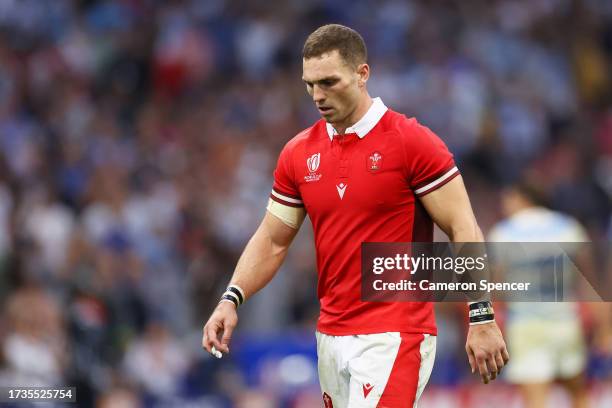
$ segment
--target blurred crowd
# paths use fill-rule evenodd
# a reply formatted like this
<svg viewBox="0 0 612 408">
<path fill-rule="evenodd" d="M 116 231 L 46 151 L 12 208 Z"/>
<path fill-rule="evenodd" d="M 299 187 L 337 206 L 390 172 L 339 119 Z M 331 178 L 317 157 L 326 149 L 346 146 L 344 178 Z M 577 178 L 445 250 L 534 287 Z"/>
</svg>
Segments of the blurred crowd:
<svg viewBox="0 0 612 408">
<path fill-rule="evenodd" d="M 285 142 L 319 117 L 301 82 L 301 48 L 307 35 L 319 25 L 336 21 L 357 29 L 367 41 L 372 72 L 369 91 L 395 110 L 416 117 L 442 137 L 453 152 L 464 177 L 481 227 L 486 232 L 501 216 L 496 202 L 501 188 L 523 177 L 543 187 L 553 207 L 579 218 L 594 240 L 611 240 L 612 145 L 612 2 L 601 0 L 354 1 L 113 0 L 0 0 L 0 384 L 66 384 L 77 386 L 81 406 L 186 406 L 227 407 L 312 407 L 320 404 L 312 361 L 295 355 L 265 364 L 258 375 L 245 372 L 252 358 L 245 352 L 233 360 L 214 360 L 200 349 L 201 328 L 225 286 L 241 250 L 263 216 L 277 156 Z M 310 337 L 317 317 L 316 272 L 310 226 L 306 222 L 283 268 L 268 288 L 241 310 L 238 340 L 256 354 L 258 339 L 298 333 L 295 344 Z M 459 324 L 444 310 L 439 316 L 449 346 L 444 367 L 466 371 Z M 434 375 L 434 381 L 462 383 L 463 376 Z"/>
</svg>

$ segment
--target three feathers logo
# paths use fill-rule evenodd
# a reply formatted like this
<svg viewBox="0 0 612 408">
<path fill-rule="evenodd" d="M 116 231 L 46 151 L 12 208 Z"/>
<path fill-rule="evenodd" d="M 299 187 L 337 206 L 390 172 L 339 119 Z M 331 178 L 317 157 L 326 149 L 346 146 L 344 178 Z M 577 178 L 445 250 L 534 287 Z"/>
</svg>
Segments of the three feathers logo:
<svg viewBox="0 0 612 408">
<path fill-rule="evenodd" d="M 377 152 L 374 152 L 368 157 L 367 162 L 367 166 L 369 171 L 374 172 L 379 170 L 382 166 L 382 161 L 383 157 L 382 157 L 381 153 L 376 151 Z"/>
</svg>

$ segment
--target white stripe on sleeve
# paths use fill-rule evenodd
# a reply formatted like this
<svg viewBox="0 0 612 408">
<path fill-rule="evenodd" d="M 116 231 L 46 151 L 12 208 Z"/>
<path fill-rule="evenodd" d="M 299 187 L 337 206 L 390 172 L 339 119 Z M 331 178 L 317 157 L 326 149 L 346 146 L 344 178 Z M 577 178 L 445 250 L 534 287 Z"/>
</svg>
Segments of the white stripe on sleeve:
<svg viewBox="0 0 612 408">
<path fill-rule="evenodd" d="M 455 166 L 439 178 L 424 186 L 415 190 L 415 194 L 419 194 L 427 191 L 430 190 L 438 185 L 442 183 L 458 171 L 458 168 Z"/>
<path fill-rule="evenodd" d="M 297 199 L 286 196 L 279 193 L 274 190 L 271 191 L 272 195 L 284 201 L 295 204 L 301 204 L 303 203 L 302 200 Z"/>
</svg>

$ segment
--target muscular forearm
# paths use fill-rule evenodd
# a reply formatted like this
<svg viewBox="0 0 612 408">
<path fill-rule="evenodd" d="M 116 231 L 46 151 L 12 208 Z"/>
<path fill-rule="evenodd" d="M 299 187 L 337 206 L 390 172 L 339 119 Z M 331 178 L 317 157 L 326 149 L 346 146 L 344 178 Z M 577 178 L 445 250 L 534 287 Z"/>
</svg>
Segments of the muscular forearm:
<svg viewBox="0 0 612 408">
<path fill-rule="evenodd" d="M 475 219 L 467 220 L 460 219 L 454 224 L 452 224 L 448 227 L 446 232 L 452 242 L 483 242 L 484 238 L 482 233 Z"/>
<path fill-rule="evenodd" d="M 279 226 L 280 221 L 272 216 L 268 215 L 264 220 L 246 246 L 238 262 L 234 273 L 230 283 L 238 286 L 243 289 L 247 298 L 263 288 L 275 275 L 284 260 L 295 232 L 288 229 L 281 234 L 279 234 L 278 228 L 287 228 L 284 226 Z"/>
</svg>

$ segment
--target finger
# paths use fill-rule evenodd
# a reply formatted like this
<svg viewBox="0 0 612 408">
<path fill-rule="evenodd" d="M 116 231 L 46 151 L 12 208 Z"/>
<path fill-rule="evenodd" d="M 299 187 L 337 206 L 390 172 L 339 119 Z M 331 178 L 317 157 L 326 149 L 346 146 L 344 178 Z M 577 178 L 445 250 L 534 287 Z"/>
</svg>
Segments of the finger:
<svg viewBox="0 0 612 408">
<path fill-rule="evenodd" d="M 484 356 L 477 356 L 477 360 L 480 375 L 481 375 L 482 379 L 485 384 L 488 384 L 490 380 L 489 369 L 488 371 L 486 359 Z"/>
<path fill-rule="evenodd" d="M 211 335 L 210 326 L 208 323 L 205 327 L 204 325 L 203 334 L 203 338 L 202 345 L 206 351 L 210 353 L 211 352 L 212 344 L 212 339 Z"/>
<path fill-rule="evenodd" d="M 487 360 L 487 364 L 490 375 L 490 377 L 491 381 L 496 379 L 497 377 L 498 372 L 498 368 L 493 355 L 491 355 Z"/>
<path fill-rule="evenodd" d="M 504 363 L 504 365 L 506 365 L 510 359 L 510 358 L 509 354 L 505 345 L 504 346 L 502 352 L 502 356 Z"/>
<path fill-rule="evenodd" d="M 495 357 L 495 360 L 497 365 L 498 371 L 498 375 L 501 374 L 502 369 L 505 365 L 505 363 L 504 361 L 501 353 L 497 353 Z"/>
<path fill-rule="evenodd" d="M 481 379 L 483 383 L 484 384 L 486 385 L 487 384 L 491 381 L 490 376 L 487 374 L 483 375 L 481 375 Z"/>
<path fill-rule="evenodd" d="M 206 329 L 205 328 L 205 332 L 203 336 L 203 346 L 210 354 L 219 359 L 222 358 L 222 353 L 213 346 L 209 336 Z"/>
<path fill-rule="evenodd" d="M 226 322 L 224 326 L 223 336 L 221 342 L 221 346 L 220 350 L 226 353 L 229 353 L 229 345 L 235 325 L 230 323 Z"/>
<path fill-rule="evenodd" d="M 209 339 L 207 332 L 207 328 L 205 325 L 203 329 L 202 343 L 202 347 L 208 352 L 210 352 L 211 351 Z"/>
<path fill-rule="evenodd" d="M 466 346 L 466 350 L 471 371 L 472 375 L 475 372 L 476 368 L 476 360 L 471 348 L 467 347 Z"/>
<path fill-rule="evenodd" d="M 218 350 L 223 350 L 222 344 L 220 343 L 218 338 L 218 334 L 221 329 L 221 325 L 210 324 L 207 329 L 207 333 L 209 340 L 209 344 L 213 346 Z M 211 348 L 208 349 L 208 351 L 211 352 Z"/>
<path fill-rule="evenodd" d="M 498 368 L 497 363 L 495 360 L 495 355 L 491 354 L 487 359 L 487 365 L 489 368 L 489 373 L 491 373 L 491 379 L 493 380 L 497 377 L 497 373 L 499 373 L 499 366 Z"/>
</svg>

